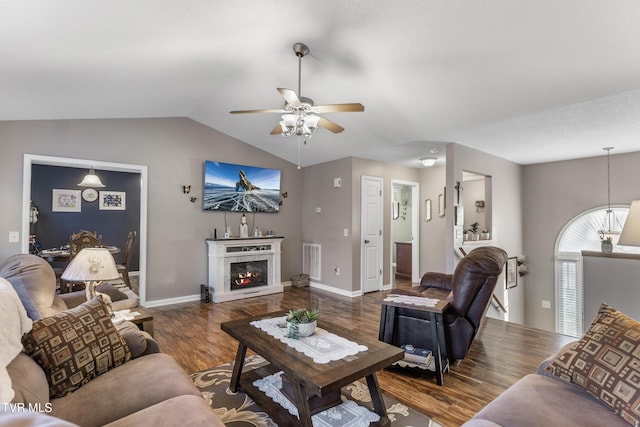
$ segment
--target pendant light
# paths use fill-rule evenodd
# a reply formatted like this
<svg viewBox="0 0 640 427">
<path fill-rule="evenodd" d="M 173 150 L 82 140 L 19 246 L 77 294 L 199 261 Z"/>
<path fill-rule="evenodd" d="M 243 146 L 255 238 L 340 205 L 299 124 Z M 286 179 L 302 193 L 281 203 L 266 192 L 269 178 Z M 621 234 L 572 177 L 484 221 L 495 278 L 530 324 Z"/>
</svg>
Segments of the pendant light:
<svg viewBox="0 0 640 427">
<path fill-rule="evenodd" d="M 94 167 L 90 168 L 89 172 L 83 179 L 81 183 L 77 184 L 78 186 L 85 187 L 105 187 L 105 186 L 101 181 L 99 177 L 95 174 L 95 172 Z"/>
<path fill-rule="evenodd" d="M 615 147 L 606 147 L 602 149 L 607 151 L 607 196 L 608 194 L 607 208 L 601 229 L 597 231 L 601 240 L 610 239 L 614 245 L 616 244 L 622 228 L 622 226 L 611 208 L 610 174 L 610 151 Z"/>
</svg>

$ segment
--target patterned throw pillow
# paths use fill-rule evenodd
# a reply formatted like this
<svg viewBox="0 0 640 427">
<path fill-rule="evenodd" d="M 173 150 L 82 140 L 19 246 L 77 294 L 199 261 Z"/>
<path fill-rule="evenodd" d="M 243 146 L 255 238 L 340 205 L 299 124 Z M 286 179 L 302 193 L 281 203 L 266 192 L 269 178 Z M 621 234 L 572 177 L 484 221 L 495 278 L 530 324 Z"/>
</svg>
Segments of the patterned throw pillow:
<svg viewBox="0 0 640 427">
<path fill-rule="evenodd" d="M 640 423 L 640 323 L 609 306 L 603 302 L 593 323 L 575 347 L 557 356 L 544 370 L 564 380 L 578 385 L 606 405 L 615 411 L 628 422 L 633 425 Z"/>
<path fill-rule="evenodd" d="M 32 331 L 24 335 L 22 339 L 24 351 L 42 367 L 48 379 L 51 399 L 61 397 L 69 394 L 94 378 L 129 360 L 131 356 L 129 348 L 114 326 L 102 297 L 99 296 L 79 306 L 34 322 Z"/>
</svg>

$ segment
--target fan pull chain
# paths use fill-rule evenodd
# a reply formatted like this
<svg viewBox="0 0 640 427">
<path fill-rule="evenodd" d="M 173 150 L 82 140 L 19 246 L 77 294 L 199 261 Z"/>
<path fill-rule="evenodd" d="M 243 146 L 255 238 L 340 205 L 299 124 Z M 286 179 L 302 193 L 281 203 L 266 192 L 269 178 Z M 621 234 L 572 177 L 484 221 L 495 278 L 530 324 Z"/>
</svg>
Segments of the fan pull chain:
<svg viewBox="0 0 640 427">
<path fill-rule="evenodd" d="M 301 168 L 301 164 L 300 166 L 301 160 L 301 149 L 300 142 L 300 138 L 298 135 L 297 142 L 297 169 L 300 170 Z"/>
</svg>

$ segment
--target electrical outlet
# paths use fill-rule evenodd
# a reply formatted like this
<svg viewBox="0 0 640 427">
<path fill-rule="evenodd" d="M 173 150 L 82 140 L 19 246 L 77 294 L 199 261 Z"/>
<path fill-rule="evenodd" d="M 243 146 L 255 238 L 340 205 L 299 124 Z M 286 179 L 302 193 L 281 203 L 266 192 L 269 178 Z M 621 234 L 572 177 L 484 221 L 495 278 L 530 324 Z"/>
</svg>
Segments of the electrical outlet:
<svg viewBox="0 0 640 427">
<path fill-rule="evenodd" d="M 18 243 L 19 241 L 19 231 L 12 231 L 10 232 L 9 233 L 9 242 L 12 243 Z"/>
<path fill-rule="evenodd" d="M 546 309 L 550 309 L 551 308 L 551 304 L 550 301 L 546 300 L 542 300 L 541 303 L 542 308 Z"/>
<path fill-rule="evenodd" d="M 336 276 L 339 276 L 340 274 L 340 268 L 338 266 L 334 266 L 334 272 Z"/>
<path fill-rule="evenodd" d="M 348 237 L 349 235 L 349 230 L 348 228 L 344 228 L 343 233 L 344 237 Z"/>
</svg>

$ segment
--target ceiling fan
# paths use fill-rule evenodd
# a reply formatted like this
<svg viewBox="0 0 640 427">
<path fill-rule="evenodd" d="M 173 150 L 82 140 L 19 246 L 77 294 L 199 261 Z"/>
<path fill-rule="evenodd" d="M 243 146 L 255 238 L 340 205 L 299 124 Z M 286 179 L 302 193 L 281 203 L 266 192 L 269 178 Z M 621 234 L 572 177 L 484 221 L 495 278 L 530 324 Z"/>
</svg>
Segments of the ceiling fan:
<svg viewBox="0 0 640 427">
<path fill-rule="evenodd" d="M 283 88 L 276 89 L 285 100 L 284 108 L 278 109 L 240 110 L 230 111 L 231 114 L 256 113 L 278 113 L 282 114 L 280 122 L 271 132 L 272 135 L 281 134 L 286 137 L 295 135 L 304 137 L 306 142 L 320 126 L 334 133 L 341 133 L 345 129 L 332 121 L 318 115 L 320 113 L 347 112 L 355 112 L 364 111 L 364 105 L 357 103 L 315 105 L 312 99 L 301 96 L 301 62 L 303 57 L 309 53 L 309 47 L 302 43 L 295 43 L 292 48 L 298 59 L 298 89 L 297 94 L 294 90 Z"/>
</svg>

